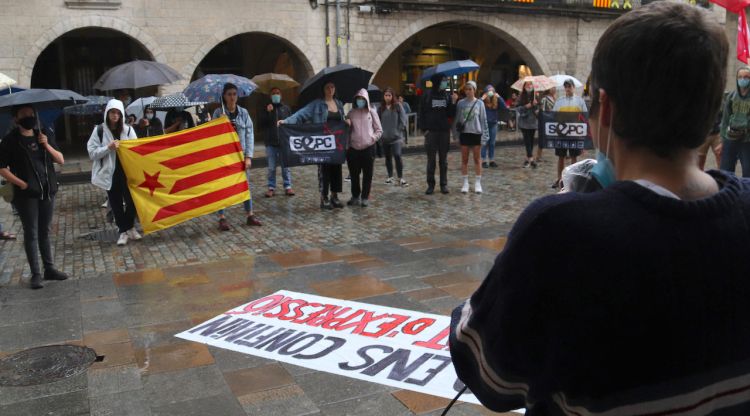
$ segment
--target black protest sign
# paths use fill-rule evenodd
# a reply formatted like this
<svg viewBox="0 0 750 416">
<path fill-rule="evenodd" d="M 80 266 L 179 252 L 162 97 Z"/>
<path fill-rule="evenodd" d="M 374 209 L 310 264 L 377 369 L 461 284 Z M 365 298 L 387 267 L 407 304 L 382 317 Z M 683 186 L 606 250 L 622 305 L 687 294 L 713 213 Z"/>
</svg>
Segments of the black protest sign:
<svg viewBox="0 0 750 416">
<path fill-rule="evenodd" d="M 348 127 L 344 121 L 331 121 L 323 124 L 282 124 L 279 128 L 279 133 L 282 161 L 284 165 L 289 167 L 314 164 L 343 164 L 346 159 L 345 153 L 349 137 Z"/>
<path fill-rule="evenodd" d="M 550 112 L 544 111 L 539 113 L 539 133 L 543 143 L 543 148 L 572 149 L 578 149 L 591 148 L 592 139 L 588 122 L 588 113 L 584 112 Z"/>
</svg>

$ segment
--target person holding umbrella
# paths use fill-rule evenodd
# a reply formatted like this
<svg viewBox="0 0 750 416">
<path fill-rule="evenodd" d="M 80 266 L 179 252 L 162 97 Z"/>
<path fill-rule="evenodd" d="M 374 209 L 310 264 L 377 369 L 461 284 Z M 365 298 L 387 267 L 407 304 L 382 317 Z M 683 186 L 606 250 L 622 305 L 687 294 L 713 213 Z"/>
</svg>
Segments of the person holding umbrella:
<svg viewBox="0 0 750 416">
<path fill-rule="evenodd" d="M 250 187 L 249 178 L 249 170 L 252 165 L 252 159 L 254 152 L 254 138 L 253 123 L 246 109 L 238 105 L 238 87 L 234 84 L 228 82 L 224 84 L 222 94 L 221 107 L 216 109 L 213 114 L 214 119 L 226 115 L 229 119 L 238 135 L 241 146 L 245 156 L 245 168 L 248 175 L 248 187 Z M 244 209 L 246 213 L 246 224 L 249 226 L 261 226 L 262 224 L 255 216 L 253 210 L 252 193 L 251 197 L 243 203 Z M 219 218 L 219 229 L 227 232 L 230 228 L 225 217 L 225 210 L 223 209 L 218 212 Z"/>
<path fill-rule="evenodd" d="M 351 121 L 345 117 L 343 103 L 336 98 L 336 87 L 333 82 L 329 81 L 323 84 L 322 91 L 322 98 L 315 99 L 286 119 L 279 120 L 277 124 L 296 124 L 301 123 L 322 124 L 329 120 L 342 120 L 351 126 Z M 337 194 L 343 191 L 342 164 L 319 164 L 318 169 L 319 190 L 321 195 L 320 208 L 324 209 L 343 208 L 343 205 L 339 199 Z"/>
<path fill-rule="evenodd" d="M 125 246 L 129 240 L 141 240 L 141 236 L 134 227 L 136 213 L 136 209 L 129 190 L 126 176 L 117 156 L 120 140 L 131 140 L 137 138 L 134 128 L 124 124 L 124 105 L 120 100 L 112 99 L 106 106 L 103 123 L 95 127 L 87 143 L 88 155 L 93 162 L 92 171 L 92 184 L 107 191 L 108 200 L 118 228 L 119 236 L 117 242 L 117 246 Z"/>
<path fill-rule="evenodd" d="M 282 102 L 281 88 L 275 87 L 270 90 L 271 102 L 266 106 L 265 111 L 261 113 L 260 127 L 265 129 L 265 142 L 268 165 L 267 169 L 268 173 L 267 178 L 268 190 L 264 196 L 273 198 L 276 187 L 276 165 L 280 165 L 284 188 L 286 196 L 293 196 L 294 192 L 292 186 L 291 174 L 289 168 L 285 166 L 281 156 L 278 127 L 278 120 L 283 120 L 291 115 L 291 111 L 290 107 Z"/>
<path fill-rule="evenodd" d="M 136 130 L 137 136 L 142 138 L 147 137 L 162 135 L 164 134 L 164 129 L 160 119 L 155 114 L 154 110 L 148 105 L 146 105 L 143 112 L 144 117 L 140 120 L 135 128 Z"/>
<path fill-rule="evenodd" d="M 454 92 L 449 96 L 446 90 L 448 86 L 447 78 L 440 74 L 431 75 L 432 88 L 423 95 L 420 107 L 420 113 L 418 119 L 419 129 L 425 133 L 425 145 L 428 159 L 427 166 L 427 189 L 424 194 L 430 195 L 434 193 L 435 181 L 436 155 L 439 160 L 440 178 L 440 192 L 448 195 L 447 178 L 447 171 L 448 167 L 447 156 L 449 148 L 451 127 L 449 119 L 455 115 L 456 104 L 459 96 Z"/>
<path fill-rule="evenodd" d="M 43 287 L 42 280 L 64 280 L 69 277 L 55 268 L 49 236 L 58 184 L 53 163 L 64 164 L 64 155 L 59 151 L 53 134 L 47 134 L 34 127 L 39 127 L 35 109 L 29 103 L 13 107 L 13 116 L 16 126 L 0 143 L 0 176 L 14 185 L 14 195 L 13 202 L 21 219 L 24 235 L 24 246 L 31 273 L 31 289 L 39 289 Z M 40 274 L 39 253 L 42 259 L 44 274 Z"/>
</svg>

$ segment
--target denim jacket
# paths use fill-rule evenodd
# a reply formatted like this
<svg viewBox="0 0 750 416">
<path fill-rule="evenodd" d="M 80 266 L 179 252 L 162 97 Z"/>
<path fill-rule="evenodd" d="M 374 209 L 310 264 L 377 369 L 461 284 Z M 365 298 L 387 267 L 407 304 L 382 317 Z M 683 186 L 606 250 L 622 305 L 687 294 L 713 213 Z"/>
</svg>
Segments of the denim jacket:
<svg viewBox="0 0 750 416">
<path fill-rule="evenodd" d="M 246 157 L 252 158 L 254 153 L 254 129 L 252 120 L 249 115 L 248 111 L 242 107 L 238 106 L 236 107 L 239 112 L 235 122 L 235 129 L 239 137 L 239 140 L 245 156 Z M 213 119 L 223 116 L 224 114 L 221 107 L 215 110 L 213 114 Z"/>
<path fill-rule="evenodd" d="M 307 123 L 316 124 L 325 123 L 327 120 L 328 107 L 324 99 L 317 99 L 309 103 L 289 117 L 284 120 L 285 124 L 296 124 Z M 343 103 L 336 98 L 335 100 L 340 116 L 344 119 Z"/>
</svg>

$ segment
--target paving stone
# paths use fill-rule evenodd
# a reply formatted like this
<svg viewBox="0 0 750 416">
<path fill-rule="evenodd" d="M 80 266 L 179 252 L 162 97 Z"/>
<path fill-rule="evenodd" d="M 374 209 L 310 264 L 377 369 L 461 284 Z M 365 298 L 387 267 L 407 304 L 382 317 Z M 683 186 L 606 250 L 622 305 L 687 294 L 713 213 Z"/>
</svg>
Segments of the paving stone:
<svg viewBox="0 0 750 416">
<path fill-rule="evenodd" d="M 319 410 L 313 401 L 305 395 L 304 391 L 297 384 L 292 384 L 275 389 L 259 391 L 237 398 L 248 416 L 249 415 L 280 416 L 300 416 L 305 415 L 318 414 Z"/>
<path fill-rule="evenodd" d="M 89 397 L 97 397 L 136 390 L 142 389 L 141 376 L 140 370 L 134 365 L 121 366 L 106 368 L 88 370 L 88 391 Z"/>
<path fill-rule="evenodd" d="M 149 405 L 142 390 L 134 390 L 130 391 L 108 394 L 90 398 L 91 416 L 151 416 L 151 411 Z"/>
<path fill-rule="evenodd" d="M 81 313 L 81 304 L 76 300 L 57 298 L 46 301 L 42 301 L 14 304 L 0 304 L 0 328 L 9 325 L 15 325 L 34 322 L 39 322 L 56 319 L 63 317 L 80 317 Z"/>
<path fill-rule="evenodd" d="M 214 364 L 213 358 L 205 345 L 191 342 L 184 341 L 179 343 L 159 346 L 155 347 L 141 348 L 135 350 L 135 359 L 142 372 L 149 375 L 211 365 Z"/>
<path fill-rule="evenodd" d="M 382 385 L 327 373 L 317 372 L 296 376 L 297 383 L 311 400 L 319 406 L 348 400 L 383 392 L 389 391 L 390 387 Z"/>
<path fill-rule="evenodd" d="M 246 416 L 245 412 L 238 402 L 236 398 L 230 394 L 219 395 L 178 402 L 160 406 L 152 406 L 151 413 L 154 416 L 172 416 L 176 415 L 185 416 L 200 416 L 211 415 L 234 416 Z"/>
<path fill-rule="evenodd" d="M 84 391 L 87 387 L 87 377 L 85 372 L 75 376 L 67 378 L 50 383 L 46 383 L 32 386 L 16 387 L 5 387 L 0 388 L 0 409 L 5 405 L 33 400 L 50 396 L 57 396 L 78 391 Z M 13 413 L 5 413 L 0 410 L 0 414 L 4 415 Z"/>
<path fill-rule="evenodd" d="M 340 299 L 350 300 L 387 294 L 396 292 L 395 288 L 389 284 L 382 282 L 376 278 L 364 275 L 352 276 L 325 282 L 311 283 L 310 286 L 319 294 L 323 296 L 334 297 Z"/>
<path fill-rule="evenodd" d="M 146 375 L 142 377 L 143 389 L 147 401 L 153 408 L 190 400 L 226 394 L 231 394 L 220 371 L 214 365 L 205 367 L 193 368 L 174 372 Z M 222 414 L 220 413 L 205 413 L 209 414 Z"/>
<path fill-rule="evenodd" d="M 173 344 L 183 343 L 185 341 L 174 336 L 194 326 L 190 321 L 182 320 L 165 323 L 152 325 L 134 327 L 130 328 L 129 332 L 134 349 L 144 349 Z"/>
<path fill-rule="evenodd" d="M 88 398 L 85 390 L 76 391 L 52 396 L 47 396 L 31 400 L 14 403 L 0 406 L 0 414 L 5 415 L 19 415 L 71 416 L 82 416 L 90 414 L 90 410 Z"/>
<path fill-rule="evenodd" d="M 248 368 L 254 368 L 273 363 L 275 361 L 264 358 L 216 347 L 208 346 L 209 351 L 213 358 L 218 368 L 222 371 L 230 371 Z M 284 367 L 288 369 L 285 364 Z"/>
<path fill-rule="evenodd" d="M 444 409 L 449 404 L 450 399 L 443 398 L 406 390 L 401 390 L 391 393 L 395 398 L 415 414 L 422 414 L 439 409 Z"/>
<path fill-rule="evenodd" d="M 417 278 L 410 276 L 401 277 L 390 279 L 385 280 L 387 283 L 395 288 L 400 292 L 408 292 L 420 289 L 427 289 L 433 287 Z"/>
<path fill-rule="evenodd" d="M 24 324 L 8 326 L 2 328 L 2 337 L 0 337 L 0 351 L 15 351 L 40 346 L 55 344 L 62 344 L 71 341 L 82 340 L 83 335 L 81 325 L 81 320 L 80 316 L 71 316 L 37 322 L 32 322 Z"/>
<path fill-rule="evenodd" d="M 409 409 L 397 400 L 389 393 L 382 393 L 373 395 L 321 406 L 321 410 L 325 415 L 330 416 L 358 415 L 359 416 L 404 416 L 412 414 Z"/>
<path fill-rule="evenodd" d="M 283 367 L 276 363 L 273 363 L 254 368 L 237 370 L 224 372 L 224 377 L 230 389 L 235 396 L 239 397 L 265 390 L 270 390 L 289 385 L 294 383 L 294 379 Z"/>
<path fill-rule="evenodd" d="M 388 295 L 371 297 L 357 300 L 360 302 L 409 310 L 424 312 L 431 312 L 425 305 L 411 300 L 405 294 L 398 293 Z"/>
</svg>

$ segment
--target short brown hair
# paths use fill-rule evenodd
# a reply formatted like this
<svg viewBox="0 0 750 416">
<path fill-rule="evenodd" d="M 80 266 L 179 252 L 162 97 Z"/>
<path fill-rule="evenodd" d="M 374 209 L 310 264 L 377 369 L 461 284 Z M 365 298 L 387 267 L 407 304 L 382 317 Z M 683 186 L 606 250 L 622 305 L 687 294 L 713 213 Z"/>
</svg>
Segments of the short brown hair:
<svg viewBox="0 0 750 416">
<path fill-rule="evenodd" d="M 612 127 L 615 133 L 630 146 L 646 148 L 666 159 L 679 150 L 696 148 L 703 143 L 714 122 L 721 103 L 726 77 L 728 43 L 723 30 L 704 10 L 684 4 L 658 1 L 631 11 L 617 19 L 602 35 L 595 50 L 592 65 L 592 86 L 605 90 L 616 110 Z"/>
</svg>

